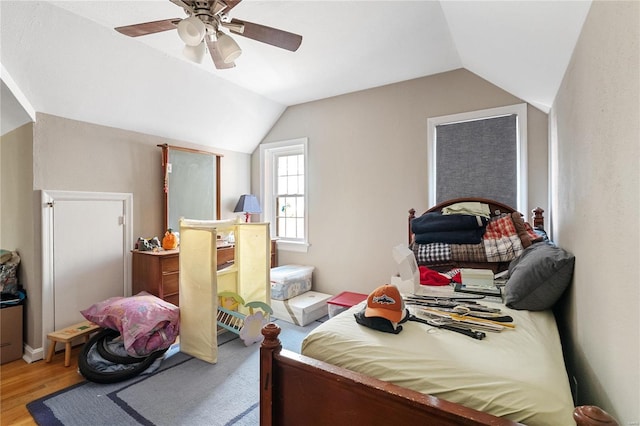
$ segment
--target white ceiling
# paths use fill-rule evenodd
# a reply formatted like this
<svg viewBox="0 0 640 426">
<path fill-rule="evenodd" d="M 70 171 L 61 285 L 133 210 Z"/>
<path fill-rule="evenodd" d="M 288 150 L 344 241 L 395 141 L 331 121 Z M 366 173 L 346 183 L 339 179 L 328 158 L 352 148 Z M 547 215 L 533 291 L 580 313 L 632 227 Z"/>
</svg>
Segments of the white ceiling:
<svg viewBox="0 0 640 426">
<path fill-rule="evenodd" d="M 17 101 L 36 111 L 239 152 L 252 152 L 287 106 L 452 70 L 463 67 L 546 112 L 553 101 L 590 6 L 591 1 L 425 1 L 267 1 L 245 0 L 233 9 L 229 16 L 274 27 L 303 35 L 302 46 L 294 53 L 232 34 L 243 51 L 234 69 L 216 70 L 207 55 L 202 65 L 189 62 L 181 53 L 183 46 L 175 30 L 132 39 L 114 31 L 113 27 L 163 19 L 184 17 L 183 10 L 167 0 L 125 1 L 5 1 L 0 2 L 2 83 L 2 135 L 29 120 L 30 115 L 13 111 Z"/>
</svg>

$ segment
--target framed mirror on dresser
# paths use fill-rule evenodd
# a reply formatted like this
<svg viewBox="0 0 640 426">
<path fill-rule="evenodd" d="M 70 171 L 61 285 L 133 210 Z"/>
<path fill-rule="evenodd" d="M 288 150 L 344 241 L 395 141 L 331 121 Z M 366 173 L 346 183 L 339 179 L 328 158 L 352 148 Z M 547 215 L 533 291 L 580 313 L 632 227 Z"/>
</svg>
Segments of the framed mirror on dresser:
<svg viewBox="0 0 640 426">
<path fill-rule="evenodd" d="M 164 180 L 163 185 L 163 209 L 165 230 L 171 228 L 177 231 L 180 217 L 202 220 L 220 220 L 220 166 L 222 155 L 210 152 L 162 144 L 158 146 L 162 149 L 162 163 Z"/>
<path fill-rule="evenodd" d="M 160 241 L 168 228 L 179 233 L 179 221 L 181 217 L 202 220 L 219 220 L 221 216 L 220 199 L 220 166 L 222 155 L 206 151 L 163 144 L 158 146 L 162 149 L 162 160 L 163 180 L 161 188 L 163 192 L 162 205 L 164 227 L 159 235 Z M 172 250 L 134 250 L 132 261 L 132 291 L 134 295 L 144 290 L 176 305 L 179 301 L 179 258 L 180 248 Z M 218 250 L 218 262 L 220 267 L 234 262 L 235 252 L 233 245 L 220 244 Z"/>
</svg>

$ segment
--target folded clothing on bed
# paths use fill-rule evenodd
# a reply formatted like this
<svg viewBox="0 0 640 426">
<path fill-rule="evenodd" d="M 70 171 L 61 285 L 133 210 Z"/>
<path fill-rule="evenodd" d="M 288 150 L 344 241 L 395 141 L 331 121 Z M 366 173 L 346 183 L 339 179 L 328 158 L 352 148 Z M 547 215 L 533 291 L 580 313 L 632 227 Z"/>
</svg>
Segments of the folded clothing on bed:
<svg viewBox="0 0 640 426">
<path fill-rule="evenodd" d="M 531 236 L 532 232 L 528 231 L 519 213 L 505 214 L 492 218 L 483 229 L 474 229 L 454 231 L 431 232 L 415 235 L 413 250 L 419 265 L 440 264 L 448 262 L 474 262 L 487 263 L 509 262 L 521 255 L 525 247 L 525 242 L 530 245 L 533 240 Z M 472 233 L 482 231 L 482 235 L 479 239 Z"/>
<path fill-rule="evenodd" d="M 412 220 L 411 227 L 414 234 L 433 232 L 484 229 L 488 223 L 488 219 L 482 216 L 457 214 L 451 215 L 444 215 L 439 212 L 429 212 Z"/>
<path fill-rule="evenodd" d="M 446 215 L 461 214 L 478 215 L 483 217 L 490 218 L 490 209 L 488 204 L 479 202 L 458 202 L 442 208 L 442 214 Z"/>
<path fill-rule="evenodd" d="M 484 228 L 478 228 L 476 229 L 468 229 L 444 231 L 437 231 L 415 234 L 415 242 L 419 244 L 439 243 L 456 244 L 477 244 L 482 241 L 485 230 Z"/>
<path fill-rule="evenodd" d="M 483 240 L 488 262 L 503 262 L 510 261 L 521 255 L 524 249 L 515 227 L 512 216 L 505 214 L 491 221 L 486 230 Z"/>
<path fill-rule="evenodd" d="M 470 262 L 487 262 L 487 255 L 484 242 L 479 244 L 451 244 L 451 257 L 457 261 Z"/>
<path fill-rule="evenodd" d="M 422 244 L 414 243 L 412 248 L 418 264 L 439 264 L 448 262 L 452 260 L 452 251 L 451 249 L 452 245 L 440 243 Z"/>
</svg>

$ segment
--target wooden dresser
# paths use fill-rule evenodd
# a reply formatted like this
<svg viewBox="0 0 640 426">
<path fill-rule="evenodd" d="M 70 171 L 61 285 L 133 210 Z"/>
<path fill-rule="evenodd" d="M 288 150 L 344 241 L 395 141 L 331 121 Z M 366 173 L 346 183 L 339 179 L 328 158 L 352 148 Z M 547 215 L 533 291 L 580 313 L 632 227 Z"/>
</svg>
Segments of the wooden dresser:
<svg viewBox="0 0 640 426">
<path fill-rule="evenodd" d="M 155 252 L 132 250 L 132 295 L 145 291 L 179 307 L 179 250 L 171 250 Z M 234 246 L 220 246 L 217 252 L 217 260 L 218 268 L 224 267 L 234 261 L 235 250 Z M 276 240 L 271 240 L 271 267 L 277 266 Z"/>
<path fill-rule="evenodd" d="M 134 250 L 132 260 L 132 294 L 135 295 L 142 291 L 145 291 L 173 304 L 179 306 L 179 250 L 171 250 L 155 252 Z"/>
</svg>

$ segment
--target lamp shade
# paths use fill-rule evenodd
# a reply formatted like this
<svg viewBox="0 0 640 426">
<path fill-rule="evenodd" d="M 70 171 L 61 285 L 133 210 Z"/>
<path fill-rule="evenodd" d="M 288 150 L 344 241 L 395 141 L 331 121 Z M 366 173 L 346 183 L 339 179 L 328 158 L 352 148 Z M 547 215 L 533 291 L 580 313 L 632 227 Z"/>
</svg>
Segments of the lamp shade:
<svg viewBox="0 0 640 426">
<path fill-rule="evenodd" d="M 261 213 L 262 212 L 258 201 L 255 195 L 248 194 L 243 194 L 240 198 L 233 212 L 257 213 Z"/>
<path fill-rule="evenodd" d="M 206 28 L 204 23 L 198 18 L 194 16 L 186 18 L 179 22 L 177 27 L 178 33 L 180 37 L 185 44 L 189 46 L 198 46 L 202 41 L 206 33 Z"/>
<path fill-rule="evenodd" d="M 190 60 L 197 63 L 202 63 L 206 50 L 205 44 L 206 43 L 202 42 L 196 46 L 192 46 L 186 45 L 183 50 L 183 55 Z"/>
<path fill-rule="evenodd" d="M 242 51 L 236 42 L 229 36 L 219 31 L 216 36 L 217 36 L 217 42 L 219 51 L 224 62 L 228 64 L 233 62 L 241 55 Z"/>
</svg>

